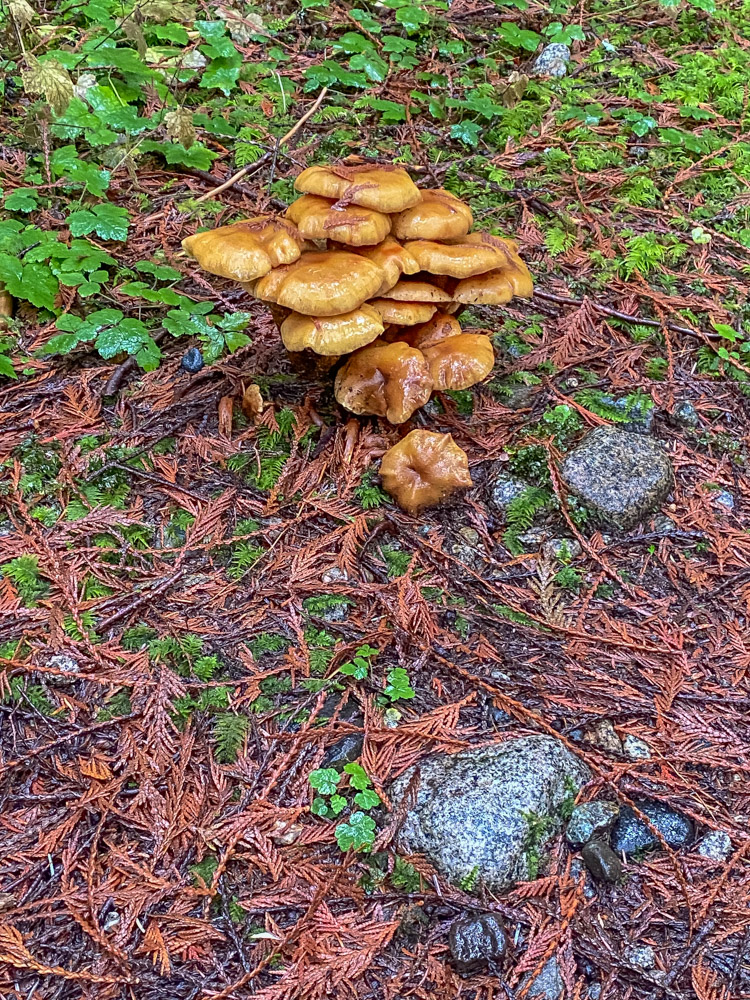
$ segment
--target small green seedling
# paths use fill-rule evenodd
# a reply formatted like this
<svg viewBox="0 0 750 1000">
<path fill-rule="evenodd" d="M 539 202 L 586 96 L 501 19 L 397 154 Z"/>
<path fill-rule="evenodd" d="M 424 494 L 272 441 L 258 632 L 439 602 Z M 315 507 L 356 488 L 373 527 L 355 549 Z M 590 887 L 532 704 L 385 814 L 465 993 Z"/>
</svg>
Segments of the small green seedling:
<svg viewBox="0 0 750 1000">
<path fill-rule="evenodd" d="M 337 825 L 335 835 L 341 850 L 369 848 L 374 841 L 375 821 L 364 813 L 380 804 L 381 800 L 373 789 L 371 780 L 362 766 L 354 761 L 345 765 L 343 774 L 332 768 L 323 768 L 313 771 L 309 776 L 310 785 L 320 793 L 312 800 L 311 813 L 326 818 L 332 818 L 341 814 L 346 808 L 359 807 L 357 811 L 351 813 L 347 820 Z M 348 776 L 348 787 L 339 790 L 340 783 Z M 341 792 L 356 791 L 351 800 Z"/>
</svg>

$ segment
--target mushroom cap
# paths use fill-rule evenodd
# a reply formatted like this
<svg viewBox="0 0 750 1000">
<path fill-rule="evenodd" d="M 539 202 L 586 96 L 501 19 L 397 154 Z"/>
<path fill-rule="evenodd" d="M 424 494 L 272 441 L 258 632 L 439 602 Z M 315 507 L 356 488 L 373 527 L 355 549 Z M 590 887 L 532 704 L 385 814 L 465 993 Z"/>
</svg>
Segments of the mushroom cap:
<svg viewBox="0 0 750 1000">
<path fill-rule="evenodd" d="M 428 363 L 435 388 L 441 390 L 457 390 L 466 389 L 484 379 L 493 369 L 495 358 L 491 341 L 486 335 L 470 333 L 462 333 L 437 342 L 429 347 L 420 347 Z"/>
<path fill-rule="evenodd" d="M 434 304 L 419 302 L 405 302 L 382 298 L 371 299 L 369 304 L 378 312 L 384 323 L 402 326 L 410 326 L 427 322 L 433 315 L 438 307 Z"/>
<path fill-rule="evenodd" d="M 482 304 L 493 305 L 508 302 L 515 295 L 529 298 L 533 293 L 533 281 L 526 265 L 517 253 L 515 244 L 509 240 L 503 240 L 498 237 L 489 237 L 484 234 L 485 238 L 493 241 L 506 256 L 506 260 L 501 267 L 459 281 L 454 290 L 454 298 L 458 301 L 467 304 Z M 466 240 L 470 240 L 475 235 L 482 237 L 483 234 L 471 234 Z"/>
<path fill-rule="evenodd" d="M 446 243 L 425 240 L 408 241 L 404 246 L 417 261 L 422 269 L 438 275 L 449 275 L 459 278 L 464 278 L 503 266 L 507 260 L 505 249 L 499 246 L 474 242 L 470 235 L 457 240 Z"/>
<path fill-rule="evenodd" d="M 314 316 L 331 316 L 349 312 L 357 308 L 377 291 L 383 281 L 383 272 L 375 263 L 361 256 L 343 251 L 307 252 L 287 269 L 276 285 L 276 276 L 266 281 L 256 283 L 255 294 L 269 301 L 273 294 L 277 303 L 303 315 Z"/>
<path fill-rule="evenodd" d="M 422 430 L 413 430 L 385 453 L 381 461 L 380 474 L 383 487 L 403 509 L 415 515 L 425 508 L 438 504 L 455 491 L 473 485 L 468 465 L 467 455 L 453 440 L 451 435 Z"/>
<path fill-rule="evenodd" d="M 383 333 L 384 328 L 379 314 L 367 304 L 363 304 L 360 308 L 344 314 L 327 317 L 316 317 L 304 316 L 293 312 L 283 321 L 280 330 L 283 343 L 289 351 L 300 351 L 309 349 L 320 355 L 337 357 L 354 351 L 370 343 Z"/>
<path fill-rule="evenodd" d="M 266 216 L 261 216 L 190 236 L 182 241 L 183 248 L 187 254 L 195 259 L 202 268 L 212 274 L 242 282 L 251 281 L 266 274 L 274 267 L 293 262 L 300 257 L 304 241 L 292 223 Z"/>
<path fill-rule="evenodd" d="M 452 296 L 446 291 L 431 283 L 424 281 L 418 281 L 399 280 L 393 287 L 386 292 L 382 293 L 380 297 L 405 302 L 440 303 L 451 301 Z"/>
<path fill-rule="evenodd" d="M 343 244 L 355 246 L 379 244 L 391 230 L 391 221 L 388 216 L 372 209 L 357 205 L 337 206 L 335 202 L 315 195 L 305 194 L 291 205 L 286 213 L 286 217 L 297 225 L 301 235 L 308 239 L 315 240 L 330 239 Z"/>
<path fill-rule="evenodd" d="M 461 326 L 455 317 L 444 312 L 439 311 L 428 321 L 410 329 L 397 331 L 395 339 L 403 340 L 423 352 L 425 348 L 431 347 L 445 340 L 462 334 Z"/>
<path fill-rule="evenodd" d="M 402 239 L 415 239 L 438 240 L 463 237 L 468 233 L 473 223 L 473 216 L 470 207 L 446 189 L 422 189 L 420 202 L 408 209 L 395 215 L 392 220 L 392 231 L 395 236 Z"/>
<path fill-rule="evenodd" d="M 393 424 L 402 423 L 429 400 L 433 387 L 427 363 L 422 353 L 402 342 L 390 343 L 378 340 L 352 354 L 336 375 L 335 394 L 340 405 L 357 414 L 370 414 L 384 417 Z"/>
<path fill-rule="evenodd" d="M 419 190 L 403 168 L 391 165 L 385 166 L 363 164 L 348 166 L 344 165 L 316 166 L 307 168 L 295 179 L 295 188 L 299 191 L 370 208 L 387 214 L 400 212 L 418 203 L 421 196 Z"/>
<path fill-rule="evenodd" d="M 390 236 L 376 246 L 359 249 L 356 252 L 370 260 L 381 268 L 384 273 L 385 277 L 377 294 L 381 295 L 395 285 L 399 280 L 402 274 L 415 274 L 419 269 L 419 265 L 403 246 Z"/>
</svg>

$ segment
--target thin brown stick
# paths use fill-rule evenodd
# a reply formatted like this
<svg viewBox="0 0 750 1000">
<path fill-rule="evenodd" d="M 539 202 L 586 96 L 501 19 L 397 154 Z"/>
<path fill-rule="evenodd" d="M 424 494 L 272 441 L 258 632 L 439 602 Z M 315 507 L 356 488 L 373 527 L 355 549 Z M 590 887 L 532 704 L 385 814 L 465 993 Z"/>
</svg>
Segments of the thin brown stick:
<svg viewBox="0 0 750 1000">
<path fill-rule="evenodd" d="M 588 299 L 593 309 L 601 313 L 626 322 L 660 328 L 665 327 L 669 330 L 700 338 L 710 338 L 718 335 L 696 331 L 690 328 L 675 324 L 662 322 L 658 320 L 630 315 Z M 536 289 L 533 297 L 563 305 L 581 305 L 584 300 L 570 297 L 566 297 Z"/>
<path fill-rule="evenodd" d="M 237 181 L 250 172 L 254 172 L 274 155 L 279 148 L 288 142 L 301 127 L 315 112 L 321 105 L 327 93 L 328 88 L 324 86 L 313 104 L 288 132 L 278 140 L 273 151 L 268 151 L 257 161 L 242 168 L 212 191 L 206 193 L 195 200 L 196 204 L 215 197 L 234 185 Z"/>
</svg>

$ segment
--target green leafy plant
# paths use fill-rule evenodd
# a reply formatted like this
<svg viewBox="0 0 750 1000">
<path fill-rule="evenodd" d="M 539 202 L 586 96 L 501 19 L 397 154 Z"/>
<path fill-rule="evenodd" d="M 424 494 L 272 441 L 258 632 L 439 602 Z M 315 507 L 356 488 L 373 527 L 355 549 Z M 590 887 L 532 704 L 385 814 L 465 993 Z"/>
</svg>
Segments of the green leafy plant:
<svg viewBox="0 0 750 1000">
<path fill-rule="evenodd" d="M 26 554 L 17 557 L 0 566 L 0 575 L 12 581 L 19 597 L 25 606 L 32 607 L 49 592 L 49 584 L 41 575 L 39 568 L 39 557 L 31 554 Z"/>
</svg>

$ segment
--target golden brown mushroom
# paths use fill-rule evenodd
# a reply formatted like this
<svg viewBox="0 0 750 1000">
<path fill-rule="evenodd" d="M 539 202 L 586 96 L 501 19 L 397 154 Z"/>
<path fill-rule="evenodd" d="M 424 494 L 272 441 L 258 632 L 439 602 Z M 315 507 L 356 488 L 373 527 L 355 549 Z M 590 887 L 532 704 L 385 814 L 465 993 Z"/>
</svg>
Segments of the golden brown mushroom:
<svg viewBox="0 0 750 1000">
<path fill-rule="evenodd" d="M 298 191 L 369 208 L 388 214 L 400 212 L 418 203 L 421 197 L 419 190 L 403 168 L 393 165 L 382 166 L 366 164 L 352 166 L 338 165 L 309 167 L 296 178 L 295 187 Z"/>
<path fill-rule="evenodd" d="M 331 316 L 349 312 L 359 307 L 377 291 L 383 280 L 383 272 L 375 263 L 361 256 L 342 251 L 305 252 L 300 259 L 287 268 L 279 281 L 274 274 L 256 284 L 255 291 L 257 295 L 301 314 L 311 316 Z"/>
<path fill-rule="evenodd" d="M 399 280 L 392 288 L 380 295 L 381 298 L 405 302 L 444 303 L 451 301 L 451 295 L 436 285 L 425 281 L 413 280 Z"/>
<path fill-rule="evenodd" d="M 289 351 L 300 351 L 309 349 L 317 354 L 336 357 L 350 353 L 372 342 L 383 333 L 384 327 L 380 316 L 376 310 L 366 303 L 357 309 L 344 314 L 327 317 L 309 317 L 293 312 L 283 322 L 280 328 L 283 343 Z"/>
<path fill-rule="evenodd" d="M 356 252 L 370 260 L 381 268 L 385 276 L 380 288 L 376 294 L 381 295 L 395 285 L 399 280 L 402 274 L 413 274 L 419 271 L 419 265 L 403 246 L 390 236 L 377 246 L 358 249 Z"/>
<path fill-rule="evenodd" d="M 286 217 L 296 224 L 301 235 L 310 240 L 323 240 L 328 239 L 351 246 L 374 245 L 380 243 L 390 232 L 391 222 L 388 216 L 372 209 L 356 205 L 343 206 L 325 198 L 310 194 L 306 194 L 294 202 L 286 212 Z"/>
<path fill-rule="evenodd" d="M 519 256 L 512 241 L 501 240 L 495 237 L 488 238 L 498 242 L 507 259 L 501 268 L 460 280 L 456 285 L 453 294 L 455 300 L 464 304 L 480 304 L 493 305 L 506 303 L 515 295 L 528 298 L 533 294 L 533 282 L 527 266 Z"/>
<path fill-rule="evenodd" d="M 471 240 L 471 236 L 467 236 L 460 240 L 453 240 L 449 243 L 439 243 L 427 240 L 408 241 L 405 245 L 406 249 L 417 261 L 421 269 L 434 274 L 464 278 L 501 267 L 508 259 L 506 253 L 500 244 L 496 245 L 478 243 Z"/>
<path fill-rule="evenodd" d="M 272 268 L 293 262 L 300 257 L 304 242 L 294 225 L 288 221 L 262 216 L 193 235 L 182 241 L 183 249 L 205 270 L 212 274 L 242 282 L 248 282 L 267 274 Z"/>
<path fill-rule="evenodd" d="M 412 346 L 422 351 L 426 348 L 431 347 L 449 338 L 461 335 L 462 331 L 460 324 L 453 316 L 441 311 L 436 313 L 430 320 L 411 329 L 396 331 L 394 339 L 404 340 Z"/>
<path fill-rule="evenodd" d="M 435 313 L 437 306 L 431 303 L 415 302 L 405 302 L 382 298 L 373 298 L 369 303 L 379 314 L 384 323 L 402 326 L 410 326 L 427 322 Z"/>
<path fill-rule="evenodd" d="M 491 371 L 494 365 L 494 351 L 489 337 L 481 334 L 464 333 L 442 340 L 428 347 L 420 347 L 428 363 L 435 388 L 439 390 L 457 390 L 466 389 L 484 379 Z"/>
<path fill-rule="evenodd" d="M 399 442 L 386 452 L 381 461 L 380 474 L 383 487 L 403 509 L 412 514 L 439 503 L 456 491 L 473 485 L 465 452 L 455 444 L 451 435 L 421 430 L 413 430 Z"/>
<path fill-rule="evenodd" d="M 401 342 L 390 344 L 377 340 L 353 353 L 339 371 L 335 383 L 335 395 L 339 403 L 352 412 L 386 417 L 393 424 L 402 423 L 429 400 L 433 386 L 427 363 L 420 352 Z"/>
<path fill-rule="evenodd" d="M 392 220 L 392 233 L 400 239 L 442 240 L 463 237 L 468 233 L 473 223 L 472 211 L 467 205 L 445 189 L 422 189 L 421 194 L 421 201 L 412 207 L 395 215 Z"/>
</svg>

